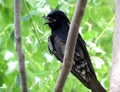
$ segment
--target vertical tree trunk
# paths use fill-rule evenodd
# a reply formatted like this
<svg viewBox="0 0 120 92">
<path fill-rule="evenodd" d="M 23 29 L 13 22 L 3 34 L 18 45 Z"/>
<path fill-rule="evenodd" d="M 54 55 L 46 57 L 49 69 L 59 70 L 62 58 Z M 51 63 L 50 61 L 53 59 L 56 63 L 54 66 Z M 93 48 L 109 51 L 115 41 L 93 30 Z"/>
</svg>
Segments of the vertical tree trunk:
<svg viewBox="0 0 120 92">
<path fill-rule="evenodd" d="M 22 92 L 28 92 L 27 87 L 26 73 L 25 69 L 25 65 L 24 61 L 25 63 L 24 55 L 22 51 L 22 44 L 21 40 L 20 27 L 20 1 L 22 0 L 14 0 L 14 32 L 15 36 L 16 50 L 18 55 L 19 67 L 21 82 Z"/>
<path fill-rule="evenodd" d="M 113 53 L 112 58 L 112 65 L 110 77 L 110 92 L 120 92 L 120 0 L 116 0 L 115 9 L 115 27 L 114 31 L 113 46 L 113 52 L 112 55 Z"/>
</svg>

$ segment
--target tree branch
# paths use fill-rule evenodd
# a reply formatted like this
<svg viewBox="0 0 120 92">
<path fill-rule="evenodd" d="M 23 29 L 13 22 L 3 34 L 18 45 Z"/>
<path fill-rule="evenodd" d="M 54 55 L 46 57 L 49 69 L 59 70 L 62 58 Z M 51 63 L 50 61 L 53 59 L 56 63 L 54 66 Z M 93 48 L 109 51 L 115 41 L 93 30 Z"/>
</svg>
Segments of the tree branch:
<svg viewBox="0 0 120 92">
<path fill-rule="evenodd" d="M 21 78 L 22 88 L 22 92 L 27 92 L 27 86 L 26 75 L 25 68 L 24 59 L 24 55 L 22 51 L 21 34 L 20 36 L 20 0 L 15 0 L 14 3 L 14 25 L 15 31 L 14 29 L 15 38 L 16 46 L 16 50 L 18 55 L 19 63 L 19 69 Z"/>
<path fill-rule="evenodd" d="M 79 26 L 81 22 L 82 18 L 84 14 L 85 9 L 87 2 L 87 0 L 78 0 L 77 3 L 75 13 L 74 13 L 70 27 L 68 36 L 66 45 L 65 50 L 63 62 L 63 65 L 60 73 L 58 77 L 58 79 L 55 86 L 55 90 L 53 91 L 58 92 L 62 92 L 63 90 L 64 85 L 68 75 L 71 70 L 72 66 L 73 59 L 75 50 L 76 42 L 78 34 L 79 28 Z"/>
<path fill-rule="evenodd" d="M 110 92 L 120 92 L 120 0 L 116 0 L 115 11 L 115 26 L 114 33 L 113 42 L 113 46 L 112 61 L 112 66 L 110 76 Z"/>
</svg>

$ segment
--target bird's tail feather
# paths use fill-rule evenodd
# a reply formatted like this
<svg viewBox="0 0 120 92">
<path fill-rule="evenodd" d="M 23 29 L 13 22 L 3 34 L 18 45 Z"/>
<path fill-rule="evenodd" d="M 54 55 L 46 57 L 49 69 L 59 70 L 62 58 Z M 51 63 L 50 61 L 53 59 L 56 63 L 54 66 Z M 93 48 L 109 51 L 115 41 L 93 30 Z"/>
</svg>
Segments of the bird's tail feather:
<svg viewBox="0 0 120 92">
<path fill-rule="evenodd" d="M 106 91 L 103 87 L 97 80 L 98 79 L 92 79 L 88 84 L 89 88 L 93 91 L 91 92 L 106 92 Z"/>
<path fill-rule="evenodd" d="M 92 90 L 92 92 L 107 92 L 98 81 L 95 76 L 90 75 L 92 76 L 91 77 L 92 79 L 88 82 L 81 77 L 77 72 L 72 69 L 71 72 L 74 76 L 76 76 L 77 79 L 85 85 L 88 89 Z"/>
</svg>

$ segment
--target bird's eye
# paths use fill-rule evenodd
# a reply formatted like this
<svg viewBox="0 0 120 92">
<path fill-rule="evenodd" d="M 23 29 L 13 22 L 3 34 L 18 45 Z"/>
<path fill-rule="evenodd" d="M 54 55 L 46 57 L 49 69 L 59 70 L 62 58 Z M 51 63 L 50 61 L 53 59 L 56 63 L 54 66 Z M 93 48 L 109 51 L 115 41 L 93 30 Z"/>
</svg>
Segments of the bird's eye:
<svg viewBox="0 0 120 92">
<path fill-rule="evenodd" d="M 57 15 L 54 16 L 56 17 L 54 18 L 59 19 L 59 16 Z"/>
</svg>

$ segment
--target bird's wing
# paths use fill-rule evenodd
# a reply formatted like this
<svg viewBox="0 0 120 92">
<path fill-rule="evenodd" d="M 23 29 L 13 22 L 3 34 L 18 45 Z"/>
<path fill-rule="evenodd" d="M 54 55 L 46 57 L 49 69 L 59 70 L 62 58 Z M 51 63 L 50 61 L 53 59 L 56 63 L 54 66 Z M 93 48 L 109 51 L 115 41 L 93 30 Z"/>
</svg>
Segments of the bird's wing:
<svg viewBox="0 0 120 92">
<path fill-rule="evenodd" d="M 48 37 L 48 48 L 50 53 L 53 54 L 57 52 L 55 51 L 53 41 L 52 36 Z"/>
<path fill-rule="evenodd" d="M 53 38 L 53 36 L 50 36 L 48 39 L 48 46 L 50 53 L 55 55 L 56 58 L 62 62 L 64 53 L 65 43 L 59 40 L 60 39 Z"/>
<path fill-rule="evenodd" d="M 78 35 L 78 37 L 75 50 L 74 61 L 73 66 L 71 71 L 73 74 L 75 76 L 86 86 L 89 88 L 90 88 L 88 84 L 90 84 L 87 82 L 90 82 L 94 78 L 96 82 L 96 76 L 93 68 L 91 62 L 89 55 L 87 51 L 86 46 L 84 41 L 80 35 Z"/>
<path fill-rule="evenodd" d="M 78 39 L 76 40 L 78 40 L 78 44 L 80 44 L 85 56 L 85 58 L 87 62 L 90 69 L 90 70 L 94 76 L 96 76 L 95 73 L 94 69 L 92 65 L 90 57 L 87 50 L 85 41 L 84 41 L 80 35 L 78 35 Z"/>
</svg>

